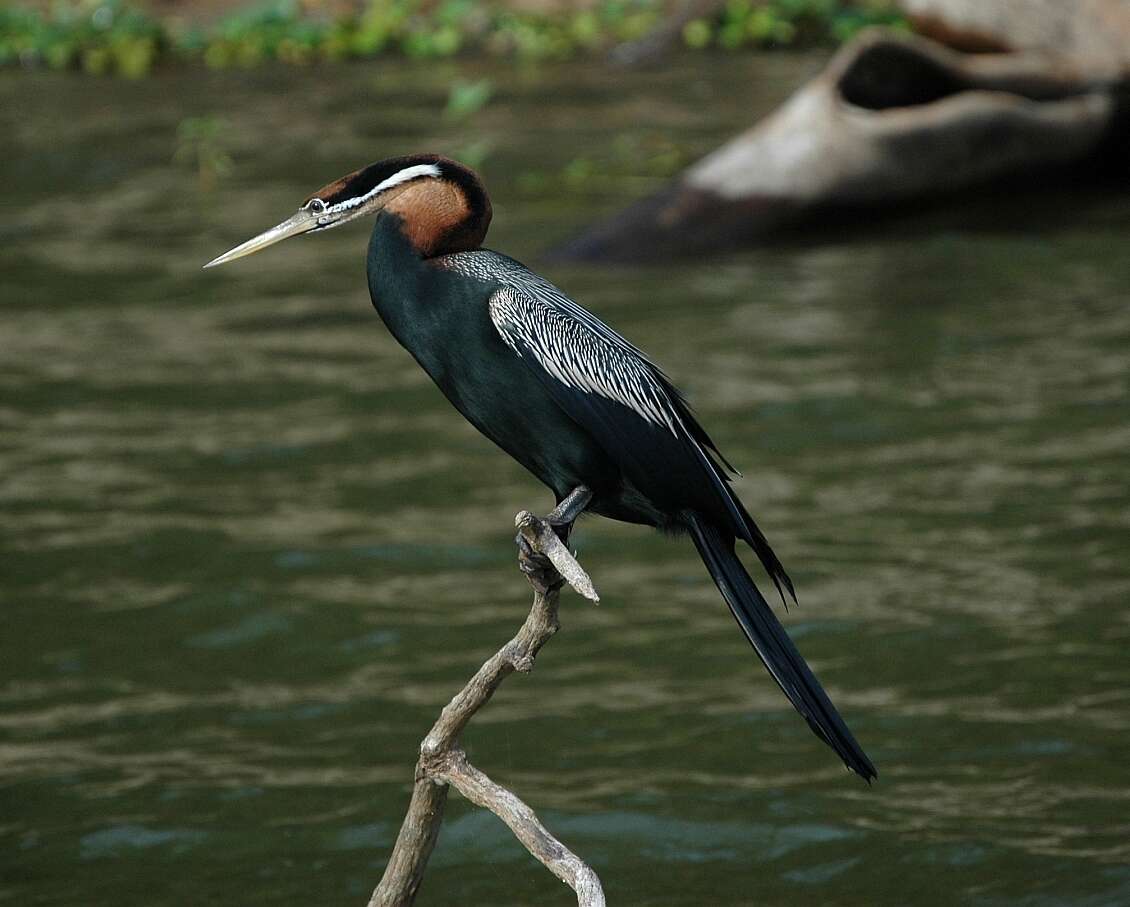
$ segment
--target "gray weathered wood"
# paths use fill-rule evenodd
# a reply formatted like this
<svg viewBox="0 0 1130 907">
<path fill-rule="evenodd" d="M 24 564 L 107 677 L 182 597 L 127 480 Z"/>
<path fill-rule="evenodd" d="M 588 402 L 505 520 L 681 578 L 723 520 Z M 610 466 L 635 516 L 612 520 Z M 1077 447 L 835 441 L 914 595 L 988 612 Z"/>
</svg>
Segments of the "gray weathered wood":
<svg viewBox="0 0 1130 907">
<path fill-rule="evenodd" d="M 543 584 L 529 577 L 535 593 L 530 613 L 516 635 L 486 662 L 448 704 L 421 744 L 411 801 L 383 876 L 367 907 L 406 907 L 413 904 L 441 828 L 448 787 L 452 785 L 471 801 L 492 811 L 504 821 L 533 856 L 575 891 L 579 907 L 603 907 L 605 900 L 597 874 L 551 834 L 522 800 L 471 765 L 459 745 L 460 735 L 476 712 L 485 705 L 505 678 L 515 671 L 528 674 L 541 647 L 559 630 L 558 609 L 559 590 L 555 583 Z M 524 511 L 516 517 L 516 526 L 536 552 L 548 558 L 566 582 L 591 601 L 600 600 L 590 579 L 547 522 Z"/>
</svg>

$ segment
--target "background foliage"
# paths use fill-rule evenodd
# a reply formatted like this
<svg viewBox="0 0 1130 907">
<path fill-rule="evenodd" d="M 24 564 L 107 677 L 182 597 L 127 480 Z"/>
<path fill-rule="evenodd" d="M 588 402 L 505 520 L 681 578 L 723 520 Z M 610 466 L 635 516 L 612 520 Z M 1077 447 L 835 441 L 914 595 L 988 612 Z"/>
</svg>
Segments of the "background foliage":
<svg viewBox="0 0 1130 907">
<path fill-rule="evenodd" d="M 373 0 L 348 13 L 282 0 L 242 8 L 207 26 L 166 21 L 119 0 L 60 3 L 49 11 L 16 7 L 0 9 L 0 65 L 42 66 L 140 78 L 157 65 L 177 60 L 201 62 L 211 68 L 250 67 L 269 61 L 300 65 L 398 54 L 418 58 L 448 57 L 469 52 L 528 59 L 566 59 L 640 38 L 662 22 L 666 6 L 659 0 L 602 0 L 583 10 L 548 7 L 544 12 L 521 11 L 504 2 L 481 3 L 470 0 Z M 808 46 L 841 42 L 866 25 L 900 23 L 888 0 L 729 0 L 713 17 L 692 19 L 681 31 L 686 45 L 696 49 L 727 49 Z"/>
</svg>

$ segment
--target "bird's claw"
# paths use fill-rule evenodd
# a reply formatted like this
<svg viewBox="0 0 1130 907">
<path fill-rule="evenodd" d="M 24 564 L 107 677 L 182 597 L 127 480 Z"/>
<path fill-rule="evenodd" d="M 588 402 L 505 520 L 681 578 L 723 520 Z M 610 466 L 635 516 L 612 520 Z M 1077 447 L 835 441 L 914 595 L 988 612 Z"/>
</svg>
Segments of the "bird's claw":
<svg viewBox="0 0 1130 907">
<path fill-rule="evenodd" d="M 564 585 L 564 581 L 548 557 L 535 550 L 523 533 L 519 532 L 514 539 L 518 549 L 518 561 L 519 567 L 537 591 L 542 594 L 559 589 Z"/>
</svg>

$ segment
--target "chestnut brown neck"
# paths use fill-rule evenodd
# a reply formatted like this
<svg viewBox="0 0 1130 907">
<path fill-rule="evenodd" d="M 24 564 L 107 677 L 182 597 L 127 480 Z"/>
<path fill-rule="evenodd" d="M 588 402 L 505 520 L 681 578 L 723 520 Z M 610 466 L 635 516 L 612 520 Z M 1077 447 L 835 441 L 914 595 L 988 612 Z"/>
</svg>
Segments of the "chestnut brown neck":
<svg viewBox="0 0 1130 907">
<path fill-rule="evenodd" d="M 418 179 L 390 191 L 390 197 L 383 208 L 400 219 L 402 231 L 420 257 L 426 258 L 479 248 L 485 237 L 491 218 L 490 202 L 480 185 L 468 186 L 454 179 Z"/>
</svg>

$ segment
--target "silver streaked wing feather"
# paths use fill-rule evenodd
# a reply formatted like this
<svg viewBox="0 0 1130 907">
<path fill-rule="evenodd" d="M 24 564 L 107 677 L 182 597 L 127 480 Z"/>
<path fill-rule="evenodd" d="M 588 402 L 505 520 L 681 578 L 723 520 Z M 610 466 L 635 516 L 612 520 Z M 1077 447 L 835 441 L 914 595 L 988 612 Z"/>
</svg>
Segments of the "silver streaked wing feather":
<svg viewBox="0 0 1130 907">
<path fill-rule="evenodd" d="M 679 395 L 667 384 L 660 369 L 640 350 L 549 282 L 518 262 L 487 249 L 449 255 L 439 262 L 452 270 L 501 285 L 490 297 L 490 317 L 503 340 L 521 357 L 524 347 L 543 369 L 564 385 L 624 404 L 646 420 L 668 429 L 679 438 L 689 436 L 673 397 Z"/>
<path fill-rule="evenodd" d="M 549 306 L 575 318 L 610 343 L 634 355 L 661 374 L 659 368 L 640 350 L 594 315 L 566 295 L 550 282 L 511 258 L 489 250 L 476 250 L 446 256 L 439 261 L 443 266 L 468 276 L 502 284 L 542 302 Z"/>
<path fill-rule="evenodd" d="M 585 318 L 522 287 L 505 285 L 492 294 L 489 301 L 490 318 L 503 340 L 520 356 L 531 355 L 545 371 L 566 386 L 620 403 L 650 422 L 666 428 L 678 437 L 683 433 L 680 417 L 654 367 L 633 347 L 579 306 L 572 304 Z"/>
</svg>

